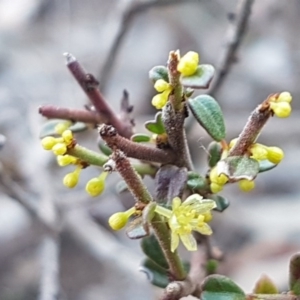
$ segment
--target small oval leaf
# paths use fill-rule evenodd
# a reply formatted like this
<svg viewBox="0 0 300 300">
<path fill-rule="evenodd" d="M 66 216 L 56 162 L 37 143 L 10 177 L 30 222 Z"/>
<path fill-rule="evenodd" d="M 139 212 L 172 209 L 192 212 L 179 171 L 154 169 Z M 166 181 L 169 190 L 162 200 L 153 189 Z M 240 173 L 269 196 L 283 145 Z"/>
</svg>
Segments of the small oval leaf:
<svg viewBox="0 0 300 300">
<path fill-rule="evenodd" d="M 149 72 L 149 76 L 150 80 L 154 83 L 158 80 L 161 79 L 166 80 L 164 81 L 169 82 L 168 73 L 168 71 L 166 67 L 164 66 L 154 66 Z"/>
<path fill-rule="evenodd" d="M 227 208 L 229 207 L 230 203 L 228 199 L 219 195 L 215 194 L 211 194 L 208 198 L 213 200 L 215 201 L 217 206 L 214 209 L 215 211 L 222 212 Z"/>
<path fill-rule="evenodd" d="M 145 128 L 151 132 L 157 134 L 161 134 L 165 133 L 165 130 L 164 125 L 162 119 L 162 114 L 161 112 L 157 112 L 154 120 L 152 120 L 145 122 Z"/>
<path fill-rule="evenodd" d="M 227 277 L 220 275 L 211 275 L 206 277 L 201 286 L 201 299 L 204 300 L 245 300 L 246 296 L 242 289 L 235 283 Z"/>
<path fill-rule="evenodd" d="M 148 142 L 152 139 L 146 134 L 138 133 L 139 134 L 135 134 L 131 136 L 131 140 L 134 142 L 140 143 L 141 142 Z"/>
<path fill-rule="evenodd" d="M 270 162 L 271 161 L 265 160 L 261 160 L 263 161 L 259 161 L 259 173 L 265 172 L 270 170 L 276 167 L 278 165 Z"/>
<path fill-rule="evenodd" d="M 105 142 L 101 139 L 98 142 L 98 147 L 101 152 L 106 155 L 109 156 L 113 153 L 112 152 L 111 148 L 107 146 Z"/>
<path fill-rule="evenodd" d="M 141 247 L 146 256 L 156 263 L 156 264 L 162 268 L 167 269 L 169 268 L 168 264 L 166 260 L 162 250 L 155 236 L 153 234 L 151 235 L 146 237 L 142 239 L 141 243 Z"/>
<path fill-rule="evenodd" d="M 67 120 L 57 119 L 51 119 L 43 124 L 41 128 L 39 137 L 42 139 L 43 138 L 49 136 L 58 136 L 60 135 L 56 133 L 55 128 L 58 124 L 66 121 Z M 79 132 L 86 130 L 88 127 L 85 123 L 81 122 L 77 122 L 73 124 L 68 128 L 74 133 Z"/>
<path fill-rule="evenodd" d="M 198 122 L 207 132 L 214 140 L 219 142 L 225 138 L 226 133 L 224 121 L 223 116 L 221 109 L 219 105 L 215 99 L 208 95 L 201 95 L 195 98 L 191 98 L 188 100 L 188 104 L 194 116 Z"/>
<path fill-rule="evenodd" d="M 208 64 L 198 65 L 196 73 L 190 76 L 181 76 L 180 80 L 182 85 L 186 87 L 188 87 L 196 89 L 204 89 L 208 88 L 211 81 L 214 75 L 215 70 L 213 66 Z"/>
<path fill-rule="evenodd" d="M 149 231 L 148 224 L 144 224 L 143 219 L 141 216 L 139 216 L 137 217 L 131 221 L 130 222 L 126 230 L 126 232 L 127 236 L 131 239 L 139 239 L 145 237 L 149 235 Z"/>
<path fill-rule="evenodd" d="M 206 190 L 208 187 L 206 180 L 206 179 L 199 174 L 194 172 L 189 172 L 188 175 L 187 186 L 192 190 L 196 190 L 201 189 Z"/>
<path fill-rule="evenodd" d="M 210 143 L 207 150 L 209 155 L 208 156 L 208 164 L 210 168 L 213 168 L 218 162 L 221 158 L 222 152 L 222 147 L 219 142 L 214 141 Z"/>
<path fill-rule="evenodd" d="M 243 156 L 232 156 L 218 162 L 217 166 L 218 174 L 224 173 L 224 174 L 228 176 L 231 180 L 238 181 L 242 179 L 253 180 L 257 175 L 259 171 L 259 165 L 258 161 L 252 158 L 247 157 Z"/>
<path fill-rule="evenodd" d="M 155 286 L 162 288 L 165 288 L 169 283 L 169 277 L 167 271 L 156 264 L 151 260 L 151 259 L 147 258 L 142 261 L 142 262 L 139 270 L 147 275 L 148 280 Z"/>
</svg>

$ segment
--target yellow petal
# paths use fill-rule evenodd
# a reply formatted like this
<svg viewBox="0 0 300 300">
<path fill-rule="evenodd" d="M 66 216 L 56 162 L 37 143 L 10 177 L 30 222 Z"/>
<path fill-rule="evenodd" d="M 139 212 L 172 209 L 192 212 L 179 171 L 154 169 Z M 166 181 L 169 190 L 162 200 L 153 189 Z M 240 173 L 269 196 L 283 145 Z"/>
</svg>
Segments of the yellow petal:
<svg viewBox="0 0 300 300">
<path fill-rule="evenodd" d="M 173 252 L 178 248 L 179 244 L 179 238 L 178 234 L 177 234 L 173 232 L 171 234 L 171 251 Z"/>
<path fill-rule="evenodd" d="M 197 243 L 195 239 L 192 234 L 184 234 L 180 235 L 180 238 L 182 242 L 187 249 L 187 250 L 192 251 L 196 251 L 197 249 Z"/>
<path fill-rule="evenodd" d="M 173 211 L 178 208 L 181 204 L 182 203 L 180 198 L 179 197 L 175 197 L 172 202 L 172 209 Z"/>
<path fill-rule="evenodd" d="M 204 199 L 200 202 L 193 206 L 193 210 L 194 208 L 198 214 L 203 214 L 211 210 L 216 207 L 216 202 L 213 200 L 208 199 Z"/>
<path fill-rule="evenodd" d="M 203 222 L 201 225 L 201 226 L 194 227 L 193 230 L 198 232 L 204 235 L 210 235 L 212 234 L 212 230 L 210 226 L 206 223 Z"/>
</svg>

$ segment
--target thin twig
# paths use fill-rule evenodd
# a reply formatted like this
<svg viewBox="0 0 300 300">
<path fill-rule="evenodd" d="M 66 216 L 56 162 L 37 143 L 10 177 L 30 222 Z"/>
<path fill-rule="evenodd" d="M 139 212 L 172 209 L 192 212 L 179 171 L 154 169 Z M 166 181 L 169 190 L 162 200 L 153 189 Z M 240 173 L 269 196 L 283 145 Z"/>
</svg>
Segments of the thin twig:
<svg viewBox="0 0 300 300">
<path fill-rule="evenodd" d="M 92 111 L 89 111 L 81 109 L 74 109 L 62 107 L 59 107 L 51 105 L 44 105 L 40 107 L 39 108 L 39 113 L 43 116 L 49 119 L 59 119 L 68 120 L 87 123 L 96 124 L 94 125 L 99 124 L 107 122 L 107 117 L 103 116 L 100 116 L 100 114 Z"/>
<path fill-rule="evenodd" d="M 186 3 L 187 1 L 199 3 L 199 0 L 150 0 L 145 2 L 143 1 L 139 2 L 131 0 L 123 0 L 117 9 L 117 12 L 114 11 L 115 16 L 111 18 L 112 22 L 116 23 L 118 24 L 114 37 L 108 51 L 108 56 L 104 60 L 105 62 L 102 68 L 99 76 L 100 80 L 100 90 L 104 92 L 108 82 L 109 82 L 116 58 L 126 35 L 135 16 L 141 13 L 146 11 L 151 8 L 155 7 L 159 7 Z"/>
<path fill-rule="evenodd" d="M 59 298 L 60 291 L 59 274 L 59 251 L 60 247 L 59 246 L 58 237 L 53 237 L 45 236 L 41 244 L 41 258 L 42 272 L 41 276 L 39 300 L 55 300 Z"/>
<path fill-rule="evenodd" d="M 0 177 L 0 183 L 4 189 L 8 196 L 20 203 L 30 214 L 32 216 L 36 218 L 39 223 L 45 231 L 46 232 L 52 234 L 56 234 L 57 230 L 57 228 L 55 227 L 39 213 L 38 206 L 30 199 L 31 197 L 19 184 L 14 181 L 7 175 L 3 172 L 1 172 Z"/>
<path fill-rule="evenodd" d="M 222 85 L 233 64 L 236 60 L 236 54 L 239 47 L 240 46 L 246 31 L 249 18 L 251 11 L 252 4 L 254 3 L 254 0 L 239 0 L 234 18 L 229 25 L 227 32 L 227 37 L 228 39 L 226 47 L 222 55 L 218 66 L 216 75 L 209 89 L 208 94 L 215 95 L 218 91 Z"/>
<path fill-rule="evenodd" d="M 73 55 L 69 53 L 65 53 L 66 59 L 66 63 L 68 68 L 74 77 L 88 97 L 95 109 L 99 114 L 101 116 L 107 117 L 107 123 L 113 125 L 118 131 L 121 135 L 127 138 L 130 138 L 132 134 L 132 124 L 126 124 L 122 122 L 100 92 L 98 88 L 99 83 L 92 74 L 87 73 L 77 59 Z"/>
</svg>

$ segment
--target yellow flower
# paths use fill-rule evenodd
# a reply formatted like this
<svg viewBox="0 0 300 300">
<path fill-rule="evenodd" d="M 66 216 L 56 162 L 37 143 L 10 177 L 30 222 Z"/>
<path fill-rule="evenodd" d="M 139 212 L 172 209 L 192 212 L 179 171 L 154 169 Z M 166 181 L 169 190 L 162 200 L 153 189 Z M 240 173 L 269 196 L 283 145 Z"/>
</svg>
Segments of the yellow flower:
<svg viewBox="0 0 300 300">
<path fill-rule="evenodd" d="M 167 218 L 168 222 L 171 232 L 171 251 L 174 252 L 178 248 L 180 239 L 188 251 L 193 251 L 197 250 L 197 243 L 191 231 L 196 231 L 204 235 L 208 235 L 212 234 L 212 231 L 206 220 L 207 218 L 207 213 L 216 207 L 216 203 L 212 200 L 207 199 L 203 199 L 203 197 L 198 194 L 194 194 L 190 196 L 182 203 L 181 199 L 177 197 L 173 199 L 172 206 L 172 210 L 166 208 L 158 205 L 156 206 L 155 211 L 159 214 Z"/>
<path fill-rule="evenodd" d="M 187 53 L 180 59 L 180 60 L 177 67 L 178 72 L 185 76 L 189 76 L 193 75 L 196 71 L 199 63 L 199 54 L 195 52 L 191 51 Z"/>
</svg>

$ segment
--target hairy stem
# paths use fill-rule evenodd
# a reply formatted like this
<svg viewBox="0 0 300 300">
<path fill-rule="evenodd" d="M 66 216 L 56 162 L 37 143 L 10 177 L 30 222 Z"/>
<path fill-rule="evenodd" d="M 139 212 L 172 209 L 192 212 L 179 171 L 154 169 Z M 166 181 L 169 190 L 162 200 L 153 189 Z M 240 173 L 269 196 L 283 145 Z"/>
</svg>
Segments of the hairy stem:
<svg viewBox="0 0 300 300">
<path fill-rule="evenodd" d="M 162 218 L 157 214 L 156 213 L 151 222 L 151 225 L 164 254 L 167 261 L 168 262 L 171 274 L 174 280 L 184 280 L 186 277 L 186 273 L 184 269 L 180 258 L 177 252 L 171 252 L 170 241 L 170 233 L 165 222 L 163 222 Z"/>
<path fill-rule="evenodd" d="M 116 148 L 121 150 L 129 157 L 142 160 L 161 163 L 167 164 L 173 162 L 175 159 L 175 155 L 170 151 L 150 147 L 136 143 L 122 137 L 117 133 L 116 129 L 111 126 L 104 124 L 100 126 L 99 131 L 101 137 L 107 144 L 111 149 L 116 149 Z"/>
<path fill-rule="evenodd" d="M 268 101 L 269 97 L 253 111 L 249 117 L 247 122 L 239 136 L 237 142 L 229 152 L 228 156 L 240 156 L 244 155 L 247 151 L 248 147 L 255 142 L 265 124 L 272 115 L 272 111 L 270 111 Z"/>
</svg>

